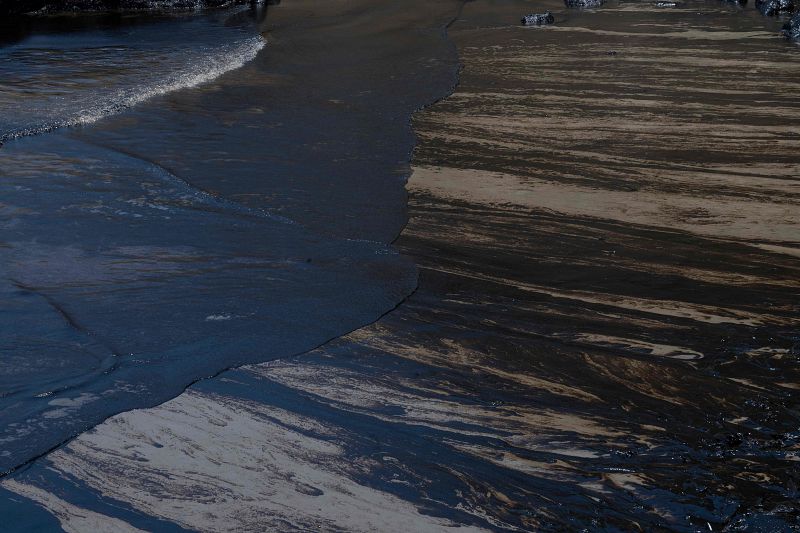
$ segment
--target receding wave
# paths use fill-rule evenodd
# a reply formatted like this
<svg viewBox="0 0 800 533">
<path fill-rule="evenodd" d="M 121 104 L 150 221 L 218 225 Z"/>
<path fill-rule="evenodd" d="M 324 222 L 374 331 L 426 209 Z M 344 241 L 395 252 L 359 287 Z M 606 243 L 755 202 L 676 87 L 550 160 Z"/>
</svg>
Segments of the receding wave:
<svg viewBox="0 0 800 533">
<path fill-rule="evenodd" d="M 107 116 L 117 114 L 148 99 L 182 89 L 198 86 L 211 81 L 226 73 L 239 68 L 255 58 L 258 53 L 265 45 L 264 39 L 258 35 L 233 43 L 216 46 L 184 58 L 185 64 L 178 67 L 169 64 L 171 72 L 160 74 L 142 74 L 140 84 L 113 89 L 109 91 L 88 91 L 82 94 L 60 95 L 57 101 L 62 105 L 54 105 L 50 101 L 33 106 L 32 118 L 37 118 L 35 111 L 46 106 L 57 111 L 60 116 L 47 117 L 46 120 L 30 122 L 22 126 L 7 130 L 0 135 L 0 143 L 22 137 L 41 134 L 61 128 L 93 123 Z"/>
</svg>

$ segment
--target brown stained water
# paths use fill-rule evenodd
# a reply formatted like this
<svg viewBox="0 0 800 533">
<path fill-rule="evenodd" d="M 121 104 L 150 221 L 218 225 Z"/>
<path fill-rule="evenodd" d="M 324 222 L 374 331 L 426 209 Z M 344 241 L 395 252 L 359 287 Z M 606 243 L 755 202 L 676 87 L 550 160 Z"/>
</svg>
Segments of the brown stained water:
<svg viewBox="0 0 800 533">
<path fill-rule="evenodd" d="M 443 1 L 412 21 L 390 4 L 359 11 L 354 4 L 334 8 L 296 2 L 288 15 L 271 17 L 266 6 L 170 16 L 135 17 L 137 22 L 90 17 L 96 24 L 78 24 L 68 15 L 0 48 L 0 139 L 6 141 L 0 152 L 0 354 L 0 476 L 8 474 L 110 416 L 131 409 L 156 405 L 180 394 L 187 385 L 231 367 L 299 354 L 379 318 L 414 290 L 417 278 L 416 266 L 389 246 L 405 223 L 408 162 L 413 145 L 410 114 L 449 92 L 455 80 L 455 51 L 441 31 L 459 4 Z M 402 35 L 405 27 L 417 22 L 414 38 Z M 353 26 L 344 33 L 342 20 Z"/>
<path fill-rule="evenodd" d="M 420 266 L 419 289 L 398 308 L 375 323 L 300 357 L 231 370 L 157 407 L 118 415 L 7 481 L 3 487 L 47 507 L 64 525 L 205 530 L 447 531 L 452 529 L 531 531 L 787 531 L 798 530 L 800 342 L 800 178 L 799 49 L 776 36 L 779 22 L 721 2 L 690 2 L 665 10 L 644 2 L 622 2 L 587 11 L 565 10 L 560 4 L 481 0 L 469 3 L 449 30 L 464 68 L 455 94 L 415 115 L 413 126 L 418 139 L 409 184 L 409 222 L 395 245 Z M 523 12 L 553 10 L 556 26 L 524 29 L 516 24 Z"/>
<path fill-rule="evenodd" d="M 415 119 L 420 138 L 412 181 L 412 220 L 401 243 L 410 250 L 421 250 L 422 288 L 428 280 L 450 304 L 456 324 L 482 324 L 456 343 L 472 365 L 483 368 L 527 392 L 504 395 L 503 402 L 555 410 L 557 421 L 578 420 L 543 437 L 540 428 L 515 432 L 527 453 L 542 450 L 556 460 L 540 478 L 559 479 L 571 472 L 584 479 L 574 485 L 598 501 L 587 506 L 596 517 L 592 527 L 712 529 L 781 531 L 797 525 L 798 396 L 800 240 L 800 97 L 795 90 L 800 70 L 799 48 L 777 38 L 761 16 L 719 4 L 689 3 L 667 13 L 644 3 L 620 3 L 595 11 L 562 13 L 555 28 L 527 29 L 505 24 L 523 3 L 481 2 L 470 4 L 450 32 L 465 66 L 457 93 Z M 581 507 L 549 502 L 532 526 L 553 527 Z M 548 498 L 550 492 L 533 490 L 527 497 Z M 448 226 L 459 226 L 458 239 Z"/>
</svg>

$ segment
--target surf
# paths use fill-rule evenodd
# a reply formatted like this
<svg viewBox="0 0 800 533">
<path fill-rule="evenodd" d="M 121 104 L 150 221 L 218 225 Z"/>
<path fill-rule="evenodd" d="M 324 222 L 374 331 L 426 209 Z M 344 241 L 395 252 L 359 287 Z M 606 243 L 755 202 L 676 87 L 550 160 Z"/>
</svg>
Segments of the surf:
<svg viewBox="0 0 800 533">
<path fill-rule="evenodd" d="M 267 43 L 263 38 L 241 28 L 227 28 L 218 17 L 191 20 L 177 19 L 163 20 L 126 30 L 114 29 L 96 31 L 91 33 L 75 32 L 58 35 L 38 35 L 0 50 L 0 109 L 5 110 L 0 119 L 0 142 L 46 133 L 61 128 L 92 124 L 106 117 L 120 113 L 155 97 L 209 83 L 225 74 L 238 69 L 254 59 Z"/>
</svg>

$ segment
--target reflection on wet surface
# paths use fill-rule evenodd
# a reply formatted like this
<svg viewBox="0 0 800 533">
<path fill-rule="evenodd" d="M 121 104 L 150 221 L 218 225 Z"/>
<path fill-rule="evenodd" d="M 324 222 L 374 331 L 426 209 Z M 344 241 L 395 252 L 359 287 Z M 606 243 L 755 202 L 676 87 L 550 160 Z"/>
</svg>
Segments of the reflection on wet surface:
<svg viewBox="0 0 800 533">
<path fill-rule="evenodd" d="M 0 373 L 0 471 L 5 474 L 114 414 L 139 407 L 154 406 L 179 394 L 188 384 L 232 367 L 301 353 L 370 322 L 398 304 L 416 287 L 417 268 L 388 245 L 405 223 L 407 160 L 412 144 L 409 117 L 413 110 L 447 93 L 454 76 L 454 53 L 438 29 L 456 5 L 444 2 L 428 30 L 420 31 L 409 45 L 392 28 L 370 48 L 331 29 L 330 16 L 320 7 L 318 17 L 304 17 L 311 5 L 276 22 L 302 28 L 264 50 L 257 13 L 242 11 L 160 19 L 135 26 L 31 37 L 2 50 L 3 69 L 14 73 L 0 99 L 15 112 L 1 120 L 7 133 L 41 123 L 39 111 L 83 116 L 87 103 L 122 100 L 120 110 L 76 124 L 67 120 L 9 141 L 0 151 L 0 240 L 0 290 L 8 304 L 0 317 L 5 364 Z M 245 61 L 235 53 L 226 55 L 225 68 L 214 70 L 220 49 L 243 40 L 261 43 Z M 105 67 L 89 73 L 49 58 L 63 56 L 64 49 Z M 203 78 L 207 66 L 214 75 L 173 88 L 169 76 L 191 71 Z M 358 62 L 340 81 L 332 77 L 343 65 L 342 54 Z M 114 70 L 109 48 L 119 48 L 120 73 Z M 399 47 L 406 47 L 386 69 L 383 58 Z M 149 81 L 169 74 L 155 94 Z M 368 28 L 379 14 L 367 13 L 360 23 Z M 134 103 L 126 99 L 131 90 L 145 92 Z M 194 55 L 182 53 L 185 41 L 192 40 Z M 390 80 L 395 68 L 407 74 L 403 80 Z M 59 96 L 38 82 L 50 78 Z M 386 98 L 399 89 L 404 99 Z M 50 96 L 64 105 L 50 106 Z"/>
<path fill-rule="evenodd" d="M 410 184 L 410 221 L 396 244 L 421 266 L 419 288 L 403 305 L 374 324 L 298 358 L 231 370 L 156 408 L 116 416 L 7 482 L 4 487 L 45 505 L 67 525 L 90 519 L 104 525 L 143 527 L 152 518 L 191 529 L 221 530 L 231 528 L 395 530 L 398 523 L 414 524 L 414 530 L 445 530 L 456 525 L 487 530 L 671 530 L 786 531 L 798 524 L 798 296 L 800 234 L 797 202 L 798 96 L 793 90 L 800 61 L 797 49 L 771 37 L 761 19 L 727 5 L 693 3 L 667 13 L 645 4 L 625 3 L 580 13 L 545 3 L 557 16 L 554 28 L 522 28 L 515 25 L 528 2 L 470 2 L 450 31 L 465 67 L 456 94 L 416 115 L 414 126 L 419 139 Z M 259 474 L 243 478 L 242 467 Z"/>
</svg>

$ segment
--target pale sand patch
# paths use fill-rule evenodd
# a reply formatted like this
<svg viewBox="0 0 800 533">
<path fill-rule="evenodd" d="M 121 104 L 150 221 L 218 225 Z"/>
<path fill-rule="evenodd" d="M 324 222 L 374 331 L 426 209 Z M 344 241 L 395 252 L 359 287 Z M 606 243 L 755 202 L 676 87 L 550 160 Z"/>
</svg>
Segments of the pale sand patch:
<svg viewBox="0 0 800 533">
<path fill-rule="evenodd" d="M 434 365 L 449 369 L 455 367 L 468 368 L 534 389 L 545 391 L 552 394 L 587 402 L 598 402 L 602 401 L 598 396 L 574 387 L 526 373 L 506 371 L 491 364 L 491 359 L 487 362 L 487 354 L 467 348 L 454 339 L 441 339 L 442 346 L 446 350 L 441 352 L 427 345 L 413 345 L 397 342 L 393 339 L 391 331 L 383 327 L 379 323 L 352 333 L 348 337 L 362 345 L 427 365 Z M 570 431 L 577 430 L 573 427 L 568 427 Z M 596 434 L 597 428 L 593 428 L 592 433 Z M 441 391 L 430 391 L 436 393 Z"/>
<path fill-rule="evenodd" d="M 11 478 L 2 483 L 3 487 L 9 490 L 34 501 L 46 508 L 58 519 L 61 527 L 68 533 L 146 533 L 145 531 L 134 527 L 124 521 L 93 512 L 73 505 L 63 500 L 51 492 L 40 489 L 32 485 L 22 483 Z"/>
<path fill-rule="evenodd" d="M 442 198 L 464 200 L 489 205 L 512 205 L 534 210 L 543 210 L 575 216 L 589 217 L 654 227 L 667 227 L 708 237 L 750 241 L 771 241 L 786 247 L 788 242 L 795 243 L 800 233 L 800 208 L 794 205 L 752 200 L 739 200 L 727 198 L 700 198 L 683 194 L 667 194 L 655 191 L 619 191 L 525 178 L 511 174 L 469 169 L 417 167 L 408 184 L 411 190 L 426 192 Z M 685 214 L 696 210 L 704 213 L 703 222 L 687 220 Z"/>
<path fill-rule="evenodd" d="M 800 248 L 796 248 L 784 246 L 775 245 L 767 244 L 757 244 L 758 247 L 765 250 L 776 253 L 780 253 L 800 258 Z"/>
<path fill-rule="evenodd" d="M 552 26 L 551 30 L 555 31 L 592 33 L 598 35 L 603 35 L 627 37 L 644 37 L 667 38 L 692 39 L 700 39 L 704 41 L 721 41 L 749 39 L 747 40 L 762 39 L 775 39 L 775 34 L 765 31 L 709 31 L 697 29 L 689 29 L 681 31 L 658 33 L 636 32 L 625 32 L 582 27 L 566 27 Z"/>
<path fill-rule="evenodd" d="M 574 336 L 576 340 L 586 342 L 593 345 L 613 347 L 620 347 L 624 349 L 641 350 L 646 352 L 650 355 L 683 360 L 692 360 L 701 359 L 705 356 L 696 350 L 692 350 L 686 347 L 655 343 L 645 341 L 637 339 L 618 337 L 618 336 L 594 334 L 590 333 L 579 333 Z"/>
<path fill-rule="evenodd" d="M 252 371 L 294 389 L 311 393 L 318 398 L 323 398 L 340 408 L 344 406 L 348 411 L 369 413 L 374 418 L 390 421 L 400 418 L 405 425 L 427 426 L 435 429 L 450 430 L 454 422 L 464 424 L 457 432 L 462 435 L 485 436 L 498 438 L 534 449 L 543 446 L 549 448 L 554 435 L 565 433 L 576 433 L 586 437 L 607 437 L 618 436 L 619 432 L 605 425 L 603 421 L 541 407 L 529 408 L 520 405 L 500 406 L 487 406 L 479 403 L 467 404 L 449 398 L 445 390 L 430 390 L 417 387 L 414 380 L 394 380 L 391 384 L 377 379 L 372 383 L 362 374 L 339 368 L 326 367 L 324 372 L 320 372 L 318 366 L 278 362 L 250 367 Z M 387 406 L 402 407 L 402 415 L 381 415 L 379 409 Z M 545 391 L 556 384 L 543 380 L 539 383 Z M 392 351 L 408 358 L 407 353 Z M 483 366 L 475 364 L 474 368 L 484 370 Z M 574 390 L 576 398 L 582 391 Z"/>
<path fill-rule="evenodd" d="M 137 410 L 117 415 L 48 457 L 54 470 L 81 480 L 104 496 L 122 501 L 142 512 L 199 531 L 343 530 L 356 532 L 403 531 L 412 523 L 416 532 L 483 531 L 479 528 L 456 526 L 443 519 L 421 514 L 415 506 L 387 492 L 360 485 L 352 479 L 358 471 L 370 468 L 369 459 L 360 459 L 358 465 L 345 457 L 341 448 L 330 440 L 310 437 L 305 431 L 318 429 L 319 423 L 270 406 L 227 397 L 209 395 L 190 390 L 177 398 L 153 409 Z M 4 482 L 3 487 L 38 501 L 74 531 L 138 531 L 117 520 L 76 508 L 32 484 L 14 480 Z"/>
</svg>

